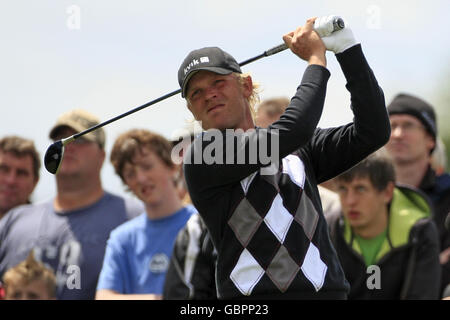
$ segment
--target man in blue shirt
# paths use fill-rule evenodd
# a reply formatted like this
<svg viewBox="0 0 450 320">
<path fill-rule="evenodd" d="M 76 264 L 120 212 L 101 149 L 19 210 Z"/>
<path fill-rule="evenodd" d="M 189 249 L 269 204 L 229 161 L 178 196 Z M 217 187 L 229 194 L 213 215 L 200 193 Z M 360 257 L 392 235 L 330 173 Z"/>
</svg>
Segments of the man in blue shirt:
<svg viewBox="0 0 450 320">
<path fill-rule="evenodd" d="M 0 277 L 9 269 L 25 259 L 33 248 L 36 258 L 54 271 L 57 283 L 57 291 L 56 295 L 58 299 L 94 299 L 96 286 L 101 267 L 107 240 L 111 230 L 142 212 L 142 204 L 135 199 L 127 199 L 111 194 L 103 189 L 100 174 L 105 156 L 105 134 L 102 129 L 88 134 L 66 146 L 63 161 L 56 177 L 57 194 L 54 198 L 45 202 L 17 207 L 7 213 L 0 221 Z M 96 117 L 84 110 L 78 109 L 62 114 L 48 135 L 52 139 L 57 141 L 100 123 Z"/>
<path fill-rule="evenodd" d="M 117 173 L 126 185 L 145 205 L 145 213 L 113 230 L 109 238 L 102 269 L 97 287 L 96 299 L 160 299 L 176 235 L 195 211 L 192 206 L 184 207 L 181 200 L 179 168 L 171 161 L 171 144 L 163 137 L 145 130 L 134 129 L 123 134 L 115 142 L 111 155 L 111 160 Z"/>
</svg>

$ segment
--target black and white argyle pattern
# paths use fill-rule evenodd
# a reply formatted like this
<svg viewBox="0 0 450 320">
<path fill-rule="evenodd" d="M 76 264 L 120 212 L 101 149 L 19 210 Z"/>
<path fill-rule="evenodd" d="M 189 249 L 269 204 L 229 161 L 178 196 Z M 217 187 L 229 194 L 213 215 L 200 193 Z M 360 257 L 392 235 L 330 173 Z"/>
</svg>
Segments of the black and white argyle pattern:
<svg viewBox="0 0 450 320">
<path fill-rule="evenodd" d="M 324 283 L 327 267 L 321 259 L 319 250 L 312 241 L 316 228 L 319 216 L 310 199 L 303 190 L 305 182 L 305 171 L 304 164 L 297 155 L 289 155 L 282 160 L 282 169 L 276 175 L 260 175 L 256 172 L 241 181 L 241 186 L 245 195 L 231 215 L 228 224 L 242 246 L 242 251 L 230 274 L 230 278 L 238 290 L 244 295 L 251 295 L 253 289 L 265 273 L 281 292 L 285 292 L 297 276 L 302 273 L 314 287 L 316 291 L 320 290 Z M 298 241 L 300 235 L 302 241 Z"/>
</svg>

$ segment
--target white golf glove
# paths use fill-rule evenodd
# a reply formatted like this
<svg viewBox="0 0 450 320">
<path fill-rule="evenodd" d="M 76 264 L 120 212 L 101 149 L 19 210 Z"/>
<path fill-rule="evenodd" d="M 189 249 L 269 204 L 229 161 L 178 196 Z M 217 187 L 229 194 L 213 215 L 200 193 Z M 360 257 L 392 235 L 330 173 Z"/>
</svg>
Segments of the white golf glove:
<svg viewBox="0 0 450 320">
<path fill-rule="evenodd" d="M 333 32 L 334 28 L 333 23 L 334 19 L 339 16 L 331 15 L 317 18 L 314 25 L 314 29 L 321 37 L 325 45 L 327 50 L 332 51 L 336 54 L 340 53 L 355 45 L 359 43 L 356 40 L 351 30 L 346 23 L 345 27 L 344 29 Z"/>
</svg>

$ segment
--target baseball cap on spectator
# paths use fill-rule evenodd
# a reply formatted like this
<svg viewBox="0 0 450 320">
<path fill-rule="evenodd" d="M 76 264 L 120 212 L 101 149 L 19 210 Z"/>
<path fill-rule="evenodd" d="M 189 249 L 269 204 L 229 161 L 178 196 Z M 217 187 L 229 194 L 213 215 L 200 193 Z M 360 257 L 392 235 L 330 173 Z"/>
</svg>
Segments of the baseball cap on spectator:
<svg viewBox="0 0 450 320">
<path fill-rule="evenodd" d="M 74 130 L 78 133 L 90 128 L 100 123 L 98 118 L 93 115 L 87 111 L 82 109 L 74 109 L 63 114 L 58 118 L 56 123 L 50 131 L 49 136 L 53 140 L 56 136 L 61 128 L 68 127 Z M 90 141 L 95 142 L 103 149 L 105 145 L 105 133 L 102 127 L 82 136 L 86 139 Z"/>
</svg>

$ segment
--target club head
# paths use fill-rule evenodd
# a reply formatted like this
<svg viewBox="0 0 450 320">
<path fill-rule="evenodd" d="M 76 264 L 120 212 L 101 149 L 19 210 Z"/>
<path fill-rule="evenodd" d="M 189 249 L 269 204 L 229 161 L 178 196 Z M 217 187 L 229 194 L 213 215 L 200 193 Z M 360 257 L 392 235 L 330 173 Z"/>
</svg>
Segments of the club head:
<svg viewBox="0 0 450 320">
<path fill-rule="evenodd" d="M 50 145 L 45 154 L 44 160 L 44 164 L 47 171 L 53 174 L 56 174 L 61 164 L 64 152 L 64 146 L 61 140 L 59 140 Z"/>
</svg>

